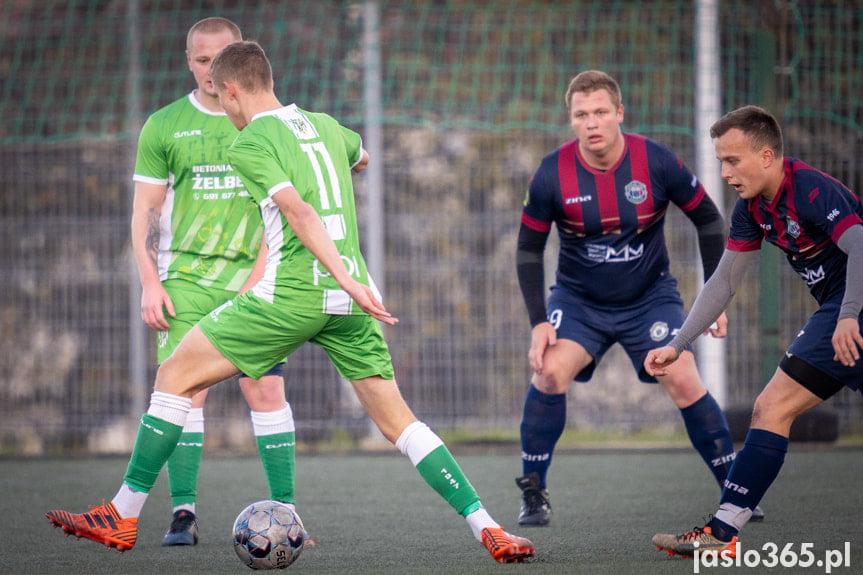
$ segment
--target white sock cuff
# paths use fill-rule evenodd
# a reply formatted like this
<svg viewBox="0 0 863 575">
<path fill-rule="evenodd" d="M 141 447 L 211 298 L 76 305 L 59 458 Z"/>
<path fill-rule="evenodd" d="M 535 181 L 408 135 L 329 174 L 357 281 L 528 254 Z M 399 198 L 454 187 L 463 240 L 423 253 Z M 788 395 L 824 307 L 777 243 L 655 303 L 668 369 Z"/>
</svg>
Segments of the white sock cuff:
<svg viewBox="0 0 863 575">
<path fill-rule="evenodd" d="M 192 408 L 189 412 L 183 430 L 184 433 L 204 433 L 204 412 L 203 408 Z"/>
<path fill-rule="evenodd" d="M 122 518 L 135 518 L 139 516 L 149 493 L 137 491 L 133 489 L 124 483 L 112 500 L 112 502 Z"/>
<path fill-rule="evenodd" d="M 185 503 L 187 504 L 182 504 L 172 507 L 172 513 L 176 513 L 177 511 L 184 510 L 191 512 L 193 514 L 197 514 L 196 507 L 196 503 Z"/>
<path fill-rule="evenodd" d="M 733 527 L 739 531 L 743 528 L 752 516 L 752 509 L 740 507 L 727 502 L 721 504 L 718 511 L 714 514 L 715 518 Z"/>
<path fill-rule="evenodd" d="M 285 406 L 279 410 L 270 412 L 250 411 L 254 434 L 256 437 L 261 436 L 273 435 L 279 433 L 286 433 L 295 432 L 295 424 L 290 404 L 285 404 Z"/>
<path fill-rule="evenodd" d="M 466 516 L 465 518 L 473 533 L 476 539 L 481 542 L 482 540 L 482 530 L 488 528 L 499 528 L 500 524 L 493 520 L 493 519 L 484 507 L 480 507 L 480 508 Z"/>
<path fill-rule="evenodd" d="M 420 421 L 415 421 L 406 427 L 397 440 L 395 444 L 401 453 L 408 456 L 414 467 L 433 451 L 444 444 L 442 440 L 424 423 Z"/>
<path fill-rule="evenodd" d="M 147 414 L 179 426 L 184 426 L 189 412 L 191 409 L 191 398 L 187 398 L 180 396 L 157 391 L 154 391 L 151 396 L 150 404 Z"/>
</svg>

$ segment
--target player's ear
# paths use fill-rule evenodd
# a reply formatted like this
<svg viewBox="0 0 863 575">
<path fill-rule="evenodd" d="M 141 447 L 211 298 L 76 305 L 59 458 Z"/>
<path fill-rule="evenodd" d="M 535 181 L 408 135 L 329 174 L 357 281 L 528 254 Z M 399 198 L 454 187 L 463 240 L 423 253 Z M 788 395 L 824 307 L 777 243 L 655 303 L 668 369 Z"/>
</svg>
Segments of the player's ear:
<svg viewBox="0 0 863 575">
<path fill-rule="evenodd" d="M 771 167 L 775 159 L 775 154 L 773 150 L 768 146 L 764 146 L 760 153 L 762 164 L 765 169 Z"/>
<path fill-rule="evenodd" d="M 223 90 L 228 94 L 230 100 L 236 100 L 237 89 L 236 85 L 232 82 L 228 81 L 224 81 L 222 86 L 218 89 Z"/>
</svg>

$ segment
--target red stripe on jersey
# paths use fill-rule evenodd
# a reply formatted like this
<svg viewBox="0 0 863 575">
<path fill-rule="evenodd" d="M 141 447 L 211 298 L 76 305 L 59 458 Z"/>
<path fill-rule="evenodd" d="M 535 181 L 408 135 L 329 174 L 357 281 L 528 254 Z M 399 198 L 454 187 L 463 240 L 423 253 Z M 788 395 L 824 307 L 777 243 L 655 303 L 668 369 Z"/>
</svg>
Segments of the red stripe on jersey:
<svg viewBox="0 0 863 575">
<path fill-rule="evenodd" d="M 614 170 L 609 170 L 603 173 L 593 173 L 595 178 L 600 217 L 603 234 L 620 232 L 621 227 L 620 212 L 617 195 Z"/>
<path fill-rule="evenodd" d="M 562 204 L 568 225 L 574 226 L 572 231 L 582 233 L 584 232 L 584 220 L 581 202 L 573 201 L 566 201 L 580 196 L 576 163 L 577 140 L 573 140 L 561 146 L 558 153 L 558 174 L 561 188 Z"/>
<path fill-rule="evenodd" d="M 691 200 L 681 207 L 684 212 L 688 212 L 696 208 L 701 202 L 706 195 L 706 191 L 702 184 L 699 182 L 698 188 L 695 195 L 692 200 Z"/>
<path fill-rule="evenodd" d="M 838 243 L 838 240 L 847 229 L 854 225 L 863 223 L 863 220 L 856 214 L 850 214 L 838 222 L 833 231 L 831 238 L 834 243 Z"/>
<path fill-rule="evenodd" d="M 540 232 L 546 232 L 550 231 L 551 227 L 551 222 L 544 222 L 531 217 L 524 213 L 522 213 L 521 222 L 530 228 Z"/>
<path fill-rule="evenodd" d="M 640 182 L 646 186 L 647 192 L 647 197 L 643 202 L 636 204 L 636 208 L 638 221 L 638 231 L 641 232 L 652 224 L 657 219 L 651 185 L 650 173 L 649 169 L 646 146 L 646 138 L 640 136 L 628 135 L 626 137 L 629 146 L 630 158 L 630 167 L 632 179 Z"/>
<path fill-rule="evenodd" d="M 750 213 L 753 218 L 759 225 L 764 232 L 765 228 L 765 220 L 758 206 L 757 199 L 753 200 L 747 200 L 747 207 Z"/>
<path fill-rule="evenodd" d="M 779 203 L 780 197 L 784 188 L 785 196 L 786 217 L 783 221 L 779 216 L 775 217 L 779 245 L 790 248 L 792 240 L 800 253 L 805 253 L 815 247 L 814 241 L 811 236 L 804 234 L 799 225 L 799 217 L 796 209 L 794 187 L 792 181 L 792 174 L 795 169 L 797 162 L 786 165 L 786 175 L 779 193 L 774 200 L 774 205 Z M 789 228 L 797 226 L 793 229 L 794 235 L 789 234 Z M 806 165 L 799 163 L 799 168 Z M 818 249 L 824 246 L 823 243 Z"/>
<path fill-rule="evenodd" d="M 726 249 L 737 252 L 742 252 L 755 251 L 761 249 L 761 240 L 756 240 L 746 241 L 733 239 L 729 238 L 727 242 Z"/>
<path fill-rule="evenodd" d="M 792 179 L 790 168 L 790 164 L 786 164 L 785 169 L 786 174 L 781 184 L 778 192 L 771 202 L 765 204 L 772 219 L 772 224 L 775 230 L 776 236 L 776 245 L 781 248 L 785 249 L 789 248 L 789 238 L 794 237 L 787 234 L 787 219 L 790 218 L 796 221 L 796 212 L 793 206 L 793 201 L 794 197 Z M 786 219 L 781 218 L 777 210 L 784 194 L 786 202 Z M 757 208 L 758 202 L 753 200 L 752 204 L 756 207 L 756 211 L 760 214 L 760 210 Z"/>
</svg>

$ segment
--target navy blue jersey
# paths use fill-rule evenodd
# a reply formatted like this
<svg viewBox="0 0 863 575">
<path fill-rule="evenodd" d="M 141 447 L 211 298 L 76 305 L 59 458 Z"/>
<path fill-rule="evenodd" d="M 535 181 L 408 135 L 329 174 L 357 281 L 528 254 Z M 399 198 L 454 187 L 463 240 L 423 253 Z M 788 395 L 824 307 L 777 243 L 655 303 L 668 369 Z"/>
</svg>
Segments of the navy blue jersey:
<svg viewBox="0 0 863 575">
<path fill-rule="evenodd" d="M 561 237 L 556 282 L 580 296 L 604 304 L 629 303 L 639 298 L 664 274 L 668 274 L 669 261 L 663 228 L 664 218 L 670 201 L 686 212 L 693 211 L 707 196 L 698 180 L 670 150 L 658 143 L 638 135 L 625 134 L 626 152 L 614 167 L 605 171 L 592 168 L 580 156 L 577 139 L 567 143 L 545 157 L 531 181 L 520 221 L 536 231 L 548 233 L 554 222 Z"/>
<path fill-rule="evenodd" d="M 760 249 L 762 241 L 766 240 L 783 250 L 791 266 L 806 282 L 814 298 L 821 304 L 831 297 L 844 294 L 846 275 L 847 255 L 835 245 L 840 236 L 851 226 L 863 222 L 863 206 L 858 197 L 836 179 L 811 167 L 799 160 L 790 158 L 785 160 L 785 176 L 777 194 L 769 204 L 761 196 L 748 200 L 738 199 L 733 212 L 727 249 L 740 252 Z"/>
</svg>

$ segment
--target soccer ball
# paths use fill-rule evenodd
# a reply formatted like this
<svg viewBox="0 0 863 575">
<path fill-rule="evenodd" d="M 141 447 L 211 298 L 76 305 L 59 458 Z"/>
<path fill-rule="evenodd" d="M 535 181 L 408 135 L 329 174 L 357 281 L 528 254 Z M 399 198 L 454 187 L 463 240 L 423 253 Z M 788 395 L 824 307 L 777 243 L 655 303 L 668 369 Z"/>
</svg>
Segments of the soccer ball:
<svg viewBox="0 0 863 575">
<path fill-rule="evenodd" d="M 275 501 L 267 500 L 254 503 L 245 508 L 236 518 L 233 528 L 233 537 L 234 549 L 241 561 L 251 569 L 262 570 L 288 568 L 299 556 L 305 543 L 306 533 L 301 520 L 294 510 L 285 504 Z"/>
</svg>

